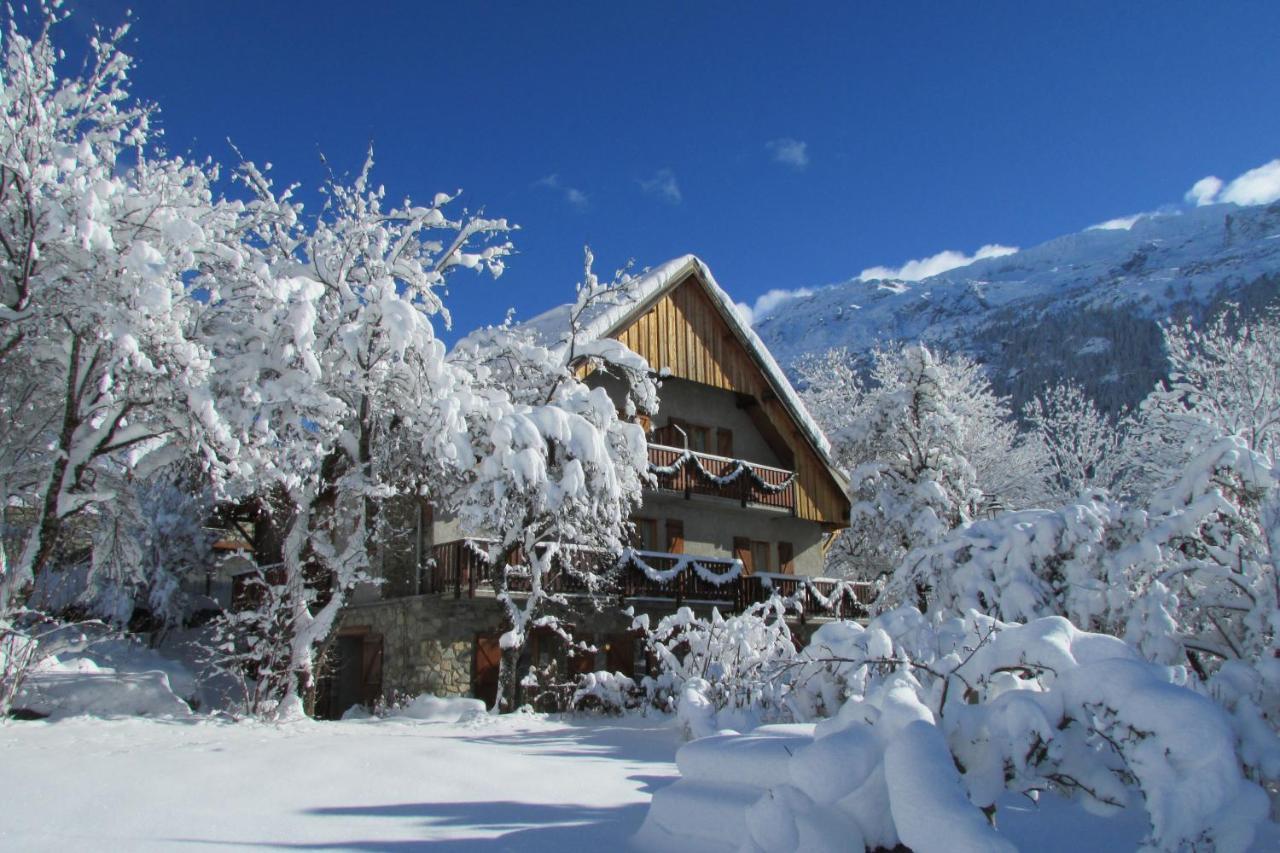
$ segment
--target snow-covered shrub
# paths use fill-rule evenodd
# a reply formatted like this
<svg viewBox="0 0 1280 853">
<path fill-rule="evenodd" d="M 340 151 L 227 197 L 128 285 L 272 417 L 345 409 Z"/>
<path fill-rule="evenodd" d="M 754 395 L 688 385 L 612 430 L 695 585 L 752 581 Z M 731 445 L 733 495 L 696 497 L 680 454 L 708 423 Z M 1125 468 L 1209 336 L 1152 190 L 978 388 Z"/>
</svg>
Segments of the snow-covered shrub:
<svg viewBox="0 0 1280 853">
<path fill-rule="evenodd" d="M 256 569 L 245 583 L 245 595 L 253 600 L 252 606 L 238 607 L 222 611 L 210 624 L 211 635 L 205 653 L 205 664 L 210 675 L 222 677 L 234 685 L 240 713 L 261 717 L 293 717 L 301 712 L 300 704 L 292 693 L 292 661 L 295 644 L 295 629 L 291 622 L 292 611 L 288 604 L 288 592 L 279 571 Z"/>
<path fill-rule="evenodd" d="M 619 714 L 638 708 L 642 704 L 644 694 L 632 678 L 618 672 L 599 671 L 579 674 L 569 706 L 575 710 L 594 711 L 609 714 Z"/>
<path fill-rule="evenodd" d="M 101 507 L 93 522 L 91 555 L 76 602 L 90 615 L 135 630 L 163 630 L 179 624 L 187 612 L 187 600 L 181 582 L 197 573 L 209 571 L 213 564 L 212 533 L 205 526 L 213 507 L 207 492 L 190 477 L 181 477 L 174 471 L 165 471 L 147 480 L 127 480 L 115 486 L 117 499 Z M 144 614 L 146 619 L 134 620 L 137 614 Z"/>
<path fill-rule="evenodd" d="M 820 627 L 801 656 L 793 691 L 826 692 L 825 701 L 842 701 L 836 715 L 817 724 L 812 742 L 798 742 L 794 727 L 765 727 L 749 737 L 719 736 L 687 745 L 676 760 L 691 784 L 672 786 L 670 799 L 734 791 L 746 837 L 741 849 L 774 851 L 871 849 L 905 844 L 919 853 L 1014 849 L 1000 834 L 996 799 L 1007 790 L 1035 797 L 1048 790 L 1102 812 L 1142 807 L 1150 822 L 1148 849 L 1244 851 L 1269 810 L 1265 793 L 1241 774 L 1231 722 L 1215 702 L 1169 681 L 1168 670 L 1147 662 L 1118 638 L 1080 631 L 1058 616 L 1016 626 L 971 613 L 963 619 L 929 619 L 905 609 L 878 617 L 865 629 L 851 622 Z M 663 806 L 657 797 L 649 822 L 666 829 Z M 739 770 L 749 756 L 765 775 Z M 787 749 L 772 751 L 769 740 L 785 737 Z M 745 797 L 743 786 L 756 786 L 754 801 Z M 709 753 L 699 763 L 683 752 Z"/>
<path fill-rule="evenodd" d="M 1178 479 L 1137 506 L 1117 502 L 1098 492 L 1060 509 L 1009 512 L 956 529 L 936 544 L 909 553 L 879 603 L 913 604 L 922 592 L 931 613 L 954 616 L 974 610 L 1001 620 L 1022 621 L 1059 614 L 1084 628 L 1121 637 L 1152 662 L 1188 669 L 1188 685 L 1221 701 L 1232 713 L 1241 739 L 1254 745 L 1240 753 L 1252 778 L 1275 784 L 1280 764 L 1280 695 L 1276 688 L 1280 670 L 1280 607 L 1276 549 L 1280 541 L 1280 481 L 1268 457 L 1249 449 L 1243 439 L 1233 436 L 1220 439 L 1187 461 Z"/>
<path fill-rule="evenodd" d="M 33 666 L 37 662 L 38 640 L 27 627 L 21 624 L 15 624 L 10 619 L 0 615 L 0 720 L 8 718 L 14 701 Z"/>
<path fill-rule="evenodd" d="M 403 718 L 429 722 L 443 722 L 450 723 L 467 722 L 485 714 L 487 709 L 481 700 L 463 697 L 439 697 L 432 694 L 422 694 L 396 707 L 387 708 L 382 716 L 394 718 Z"/>
<path fill-rule="evenodd" d="M 726 724 L 749 728 L 766 721 L 785 718 L 788 712 L 784 699 L 787 693 L 786 667 L 795 660 L 796 648 L 785 620 L 785 605 L 776 597 L 725 619 L 715 608 L 708 618 L 699 617 L 687 606 L 660 620 L 656 627 L 650 627 L 648 613 L 635 617 L 633 628 L 643 632 L 643 643 L 657 671 L 640 682 L 649 703 L 661 710 L 677 713 L 688 736 L 701 737 Z"/>
</svg>

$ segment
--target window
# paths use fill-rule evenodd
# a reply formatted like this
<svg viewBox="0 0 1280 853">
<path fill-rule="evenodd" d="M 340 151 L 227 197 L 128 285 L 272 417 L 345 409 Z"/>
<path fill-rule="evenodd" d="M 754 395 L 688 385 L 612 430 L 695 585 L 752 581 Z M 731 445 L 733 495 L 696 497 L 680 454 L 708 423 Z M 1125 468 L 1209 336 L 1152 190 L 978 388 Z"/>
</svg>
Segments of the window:
<svg viewBox="0 0 1280 853">
<path fill-rule="evenodd" d="M 717 444 L 716 454 L 725 458 L 734 459 L 734 447 L 732 430 L 725 428 L 718 428 L 716 432 Z"/>
<path fill-rule="evenodd" d="M 678 418 L 671 418 L 668 425 L 656 431 L 655 435 L 658 439 L 658 443 L 676 447 L 683 447 L 687 444 L 689 449 L 696 452 L 711 453 L 712 436 L 713 430 L 708 426 L 690 423 Z"/>
<path fill-rule="evenodd" d="M 771 543 L 764 541 L 751 541 L 751 550 L 753 571 L 758 572 L 769 572 L 773 570 L 771 558 Z"/>
<path fill-rule="evenodd" d="M 733 541 L 733 557 L 743 562 L 743 572 L 748 575 L 758 572 L 769 572 L 773 570 L 771 556 L 771 543 L 766 541 L 757 541 L 744 537 L 735 537 Z"/>
<path fill-rule="evenodd" d="M 689 448 L 695 452 L 706 453 L 710 453 L 710 440 L 711 430 L 709 427 L 689 424 L 685 426 L 689 439 Z"/>
<path fill-rule="evenodd" d="M 634 529 L 633 544 L 637 549 L 645 551 L 658 551 L 662 550 L 658 537 L 658 526 L 657 519 L 638 517 L 633 519 Z"/>
</svg>

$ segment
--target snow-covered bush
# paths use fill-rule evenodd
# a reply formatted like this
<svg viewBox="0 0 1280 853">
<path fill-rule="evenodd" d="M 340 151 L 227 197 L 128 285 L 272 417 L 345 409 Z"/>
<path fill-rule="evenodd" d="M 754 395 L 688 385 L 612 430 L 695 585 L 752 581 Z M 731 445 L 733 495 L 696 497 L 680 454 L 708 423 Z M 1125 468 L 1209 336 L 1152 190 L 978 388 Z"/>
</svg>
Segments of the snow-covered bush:
<svg viewBox="0 0 1280 853">
<path fill-rule="evenodd" d="M 211 634 L 203 657 L 209 675 L 219 677 L 234 685 L 233 695 L 240 713 L 261 717 L 282 716 L 294 713 L 292 709 L 281 708 L 294 691 L 294 654 L 297 631 L 291 623 L 294 612 L 289 605 L 290 594 L 279 567 L 255 567 L 252 574 L 244 583 L 244 595 L 250 601 L 221 612 L 210 625 Z"/>
<path fill-rule="evenodd" d="M 644 694 L 632 678 L 618 672 L 598 671 L 579 675 L 569 706 L 575 710 L 594 711 L 609 714 L 619 714 L 638 708 L 642 704 Z"/>
<path fill-rule="evenodd" d="M 715 608 L 707 619 L 699 616 L 685 606 L 651 626 L 648 614 L 636 616 L 632 628 L 643 633 L 643 641 L 656 671 L 640 681 L 648 702 L 657 708 L 677 714 L 688 737 L 702 737 L 725 725 L 751 728 L 769 720 L 785 719 L 789 712 L 784 701 L 788 688 L 785 669 L 796 657 L 796 647 L 786 622 L 784 603 L 776 597 L 725 619 Z"/>
<path fill-rule="evenodd" d="M 1025 621 L 1048 615 L 1062 615 L 1084 628 L 1121 637 L 1152 662 L 1189 669 L 1189 685 L 1220 700 L 1233 714 L 1239 737 L 1250 745 L 1240 754 L 1251 777 L 1273 783 L 1280 778 L 1280 663 L 1280 609 L 1276 545 L 1280 538 L 1280 482 L 1267 457 L 1250 450 L 1239 437 L 1220 439 L 1190 461 L 1176 483 L 1155 493 L 1140 510 L 1097 495 L 1056 510 L 1031 510 L 1007 513 L 957 529 L 935 545 L 909 553 L 880 602 L 913 603 L 922 589 L 932 613 L 953 617 L 975 610 L 1001 620 Z"/>
<path fill-rule="evenodd" d="M 133 629 L 162 631 L 179 624 L 187 613 L 187 597 L 182 587 L 183 581 L 213 567 L 212 532 L 205 526 L 213 507 L 208 493 L 193 476 L 179 477 L 177 470 L 167 469 L 147 480 L 128 480 L 115 487 L 117 499 L 100 508 L 93 522 L 91 559 L 79 601 L 91 615 L 121 626 L 128 626 L 140 610 L 147 618 Z"/>
<path fill-rule="evenodd" d="M 918 852 L 1013 850 L 999 831 L 998 797 L 1008 790 L 1035 797 L 1050 791 L 1102 812 L 1141 807 L 1151 823 L 1146 843 L 1151 850 L 1246 850 L 1269 808 L 1265 793 L 1241 774 L 1233 731 L 1226 714 L 1208 698 L 1169 682 L 1168 670 L 1147 662 L 1120 639 L 1077 630 L 1061 617 L 1046 617 L 1024 625 L 1006 624 L 972 613 L 962 619 L 929 619 L 909 609 L 880 616 L 865 627 L 842 621 L 821 627 L 798 659 L 792 689 L 840 705 L 835 716 L 818 723 L 811 742 L 789 727 L 767 727 L 750 736 L 723 735 L 691 743 L 676 757 L 684 778 L 653 804 L 649 824 L 670 832 L 675 800 L 712 800 L 704 807 L 740 811 L 733 825 L 744 827 L 742 849 L 763 851 L 875 849 L 903 844 Z"/>
<path fill-rule="evenodd" d="M 1135 538 L 1127 525 L 1141 524 L 1143 518 L 1126 518 L 1125 509 L 1099 491 L 1058 509 L 1034 509 L 1005 512 L 958 528 L 935 544 L 910 551 L 886 587 L 878 603 L 882 606 L 913 605 L 923 597 L 930 611 L 954 615 L 974 610 L 1005 621 L 1024 621 L 1047 615 L 1062 615 L 1087 629 L 1115 631 L 1118 625 L 1112 612 L 1108 570 L 1115 551 Z"/>
</svg>

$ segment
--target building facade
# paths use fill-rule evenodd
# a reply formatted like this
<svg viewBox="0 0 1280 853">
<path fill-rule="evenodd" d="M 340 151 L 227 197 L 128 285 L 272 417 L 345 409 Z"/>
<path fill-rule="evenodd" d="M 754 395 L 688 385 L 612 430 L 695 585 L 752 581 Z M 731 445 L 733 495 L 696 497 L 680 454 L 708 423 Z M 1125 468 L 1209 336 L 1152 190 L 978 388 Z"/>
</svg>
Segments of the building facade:
<svg viewBox="0 0 1280 853">
<path fill-rule="evenodd" d="M 604 669 L 632 674 L 644 661 L 623 606 L 658 617 L 683 606 L 734 612 L 777 593 L 787 597 L 796 619 L 855 614 L 862 603 L 856 588 L 821 576 L 824 552 L 850 515 L 845 485 L 829 458 L 827 442 L 778 366 L 699 258 L 685 255 L 642 275 L 629 288 L 628 299 L 580 325 L 580 339 L 615 338 L 645 358 L 661 376 L 660 409 L 647 425 L 652 482 L 636 515 L 634 548 L 619 557 L 617 587 L 603 611 L 585 607 L 568 615 L 577 637 L 593 641 L 598 653 L 567 660 L 557 638 L 535 637 L 529 648 L 531 666 L 555 663 L 571 672 Z M 409 500 L 387 507 L 403 536 L 380 556 L 381 585 L 358 592 L 344 614 L 321 712 L 336 716 L 352 704 L 394 695 L 473 695 L 491 702 L 496 681 L 503 613 L 496 601 L 483 549 L 463 538 L 451 520 L 435 517 L 427 503 Z M 551 346 L 564 331 L 569 311 L 564 305 L 528 322 Z M 587 382 L 611 380 L 587 375 Z"/>
</svg>

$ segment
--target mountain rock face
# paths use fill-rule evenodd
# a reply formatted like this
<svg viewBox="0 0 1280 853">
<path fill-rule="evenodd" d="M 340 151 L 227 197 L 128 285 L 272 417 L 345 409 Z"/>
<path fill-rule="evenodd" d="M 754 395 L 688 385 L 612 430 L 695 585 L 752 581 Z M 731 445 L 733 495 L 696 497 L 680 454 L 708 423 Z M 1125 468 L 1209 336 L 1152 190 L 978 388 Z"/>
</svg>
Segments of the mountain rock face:
<svg viewBox="0 0 1280 853">
<path fill-rule="evenodd" d="M 843 346 L 856 356 L 867 356 L 877 343 L 921 341 L 940 350 L 965 352 L 986 366 L 997 392 L 1011 397 L 1016 411 L 1047 383 L 1069 377 L 1082 384 L 1105 410 L 1136 405 L 1166 372 L 1159 323 L 1189 319 L 1196 323 L 1234 301 L 1247 313 L 1280 303 L 1280 202 L 1265 206 L 1212 205 L 1183 212 L 1139 217 L 1129 228 L 1096 228 L 1061 237 L 1011 255 L 987 259 L 916 282 L 854 279 L 786 302 L 756 322 L 755 329 L 783 366 L 806 354 Z"/>
</svg>

